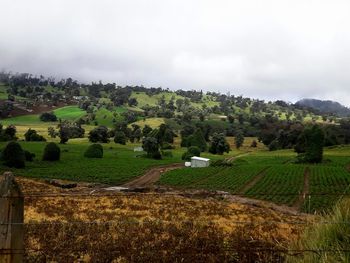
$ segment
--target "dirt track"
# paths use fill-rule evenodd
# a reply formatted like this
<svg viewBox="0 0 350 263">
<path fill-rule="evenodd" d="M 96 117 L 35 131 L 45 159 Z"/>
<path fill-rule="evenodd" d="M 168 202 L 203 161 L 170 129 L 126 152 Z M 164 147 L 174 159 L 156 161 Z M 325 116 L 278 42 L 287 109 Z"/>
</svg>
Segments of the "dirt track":
<svg viewBox="0 0 350 263">
<path fill-rule="evenodd" d="M 123 185 L 121 186 L 126 187 L 147 187 L 151 186 L 160 179 L 161 174 L 166 172 L 184 167 L 184 163 L 174 163 L 176 164 L 171 164 L 163 166 L 157 167 L 152 168 L 149 170 L 142 176 L 134 180 Z"/>
<path fill-rule="evenodd" d="M 297 209 L 301 209 L 302 206 L 309 191 L 309 183 L 310 171 L 309 167 L 307 167 L 304 172 L 304 177 L 303 190 L 299 196 L 299 197 L 295 202 L 293 205 L 293 208 Z"/>
</svg>

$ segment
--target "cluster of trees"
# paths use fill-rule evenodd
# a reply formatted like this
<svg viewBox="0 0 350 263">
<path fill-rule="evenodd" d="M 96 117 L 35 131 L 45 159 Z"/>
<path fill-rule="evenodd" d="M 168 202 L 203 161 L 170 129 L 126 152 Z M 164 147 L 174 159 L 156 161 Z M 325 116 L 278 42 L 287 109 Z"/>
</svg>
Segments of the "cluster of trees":
<svg viewBox="0 0 350 263">
<path fill-rule="evenodd" d="M 30 128 L 30 130 L 29 128 L 25 134 L 24 133 L 25 141 L 46 141 L 46 140 L 43 136 L 38 134 L 37 131 Z"/>
<path fill-rule="evenodd" d="M 2 124 L 0 124 L 0 141 L 4 142 L 5 141 L 12 141 L 17 140 L 16 133 L 17 131 L 15 126 L 14 125 L 10 125 L 5 128 L 4 128 Z"/>
<path fill-rule="evenodd" d="M 46 122 L 56 122 L 57 120 L 57 116 L 53 113 L 55 112 L 45 112 L 41 114 L 39 118 L 40 118 L 41 121 Z"/>
<path fill-rule="evenodd" d="M 299 139 L 301 135 L 304 131 L 310 124 L 305 124 L 301 122 L 284 121 L 280 121 L 275 119 L 270 119 L 260 124 L 259 140 L 267 146 L 271 151 L 281 149 L 291 149 L 297 144 Z M 350 120 L 348 119 L 341 120 L 339 125 L 319 124 L 320 128 L 324 134 L 324 146 L 331 146 L 350 143 Z"/>
<path fill-rule="evenodd" d="M 1 152 L 1 160 L 3 164 L 9 167 L 18 168 L 25 168 L 25 162 L 27 161 L 31 162 L 35 158 L 35 154 L 28 151 L 22 149 L 21 145 L 18 142 L 10 141 Z M 60 154 L 61 152 L 59 147 L 55 143 L 51 142 L 46 145 L 43 152 L 42 161 L 56 161 L 60 160 Z"/>
<path fill-rule="evenodd" d="M 83 138 L 85 133 L 85 129 L 81 127 L 81 124 L 73 122 L 74 123 L 67 121 L 60 121 L 57 126 L 56 129 L 53 127 L 49 127 L 48 130 L 48 135 L 52 138 L 60 137 L 60 144 L 64 144 L 68 142 L 69 139 L 78 138 Z"/>
</svg>

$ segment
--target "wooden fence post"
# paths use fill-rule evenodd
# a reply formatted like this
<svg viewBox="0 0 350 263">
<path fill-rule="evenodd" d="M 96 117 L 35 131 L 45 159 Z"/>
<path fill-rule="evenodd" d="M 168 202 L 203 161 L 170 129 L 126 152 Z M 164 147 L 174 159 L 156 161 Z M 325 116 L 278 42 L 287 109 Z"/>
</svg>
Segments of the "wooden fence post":
<svg viewBox="0 0 350 263">
<path fill-rule="evenodd" d="M 23 238 L 24 206 L 24 199 L 19 184 L 15 180 L 14 175 L 10 172 L 5 172 L 2 180 L 0 183 L 0 263 L 18 263 L 23 262 L 24 247 Z"/>
</svg>

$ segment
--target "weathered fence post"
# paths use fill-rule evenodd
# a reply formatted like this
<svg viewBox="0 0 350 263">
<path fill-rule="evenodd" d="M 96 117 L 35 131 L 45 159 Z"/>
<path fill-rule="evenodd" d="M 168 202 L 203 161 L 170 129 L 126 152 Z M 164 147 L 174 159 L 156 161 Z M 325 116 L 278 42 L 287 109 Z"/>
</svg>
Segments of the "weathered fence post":
<svg viewBox="0 0 350 263">
<path fill-rule="evenodd" d="M 24 247 L 23 240 L 23 231 L 24 209 L 24 199 L 19 185 L 15 180 L 14 175 L 10 172 L 5 172 L 0 183 L 0 263 L 16 263 L 23 262 Z"/>
</svg>

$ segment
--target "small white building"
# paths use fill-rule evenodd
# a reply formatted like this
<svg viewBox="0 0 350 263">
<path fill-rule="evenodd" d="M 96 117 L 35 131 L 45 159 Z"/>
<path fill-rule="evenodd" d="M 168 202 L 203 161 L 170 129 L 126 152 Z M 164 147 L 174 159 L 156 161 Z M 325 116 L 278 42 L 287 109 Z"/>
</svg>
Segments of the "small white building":
<svg viewBox="0 0 350 263">
<path fill-rule="evenodd" d="M 193 156 L 195 157 L 191 157 L 191 167 L 193 168 L 204 167 L 208 167 L 210 163 L 210 159 L 199 157 Z"/>
<path fill-rule="evenodd" d="M 143 151 L 143 147 L 141 146 L 137 147 L 134 147 L 134 152 L 142 152 Z"/>
</svg>

